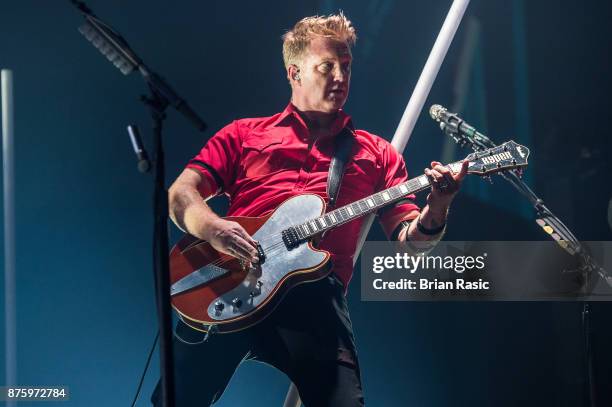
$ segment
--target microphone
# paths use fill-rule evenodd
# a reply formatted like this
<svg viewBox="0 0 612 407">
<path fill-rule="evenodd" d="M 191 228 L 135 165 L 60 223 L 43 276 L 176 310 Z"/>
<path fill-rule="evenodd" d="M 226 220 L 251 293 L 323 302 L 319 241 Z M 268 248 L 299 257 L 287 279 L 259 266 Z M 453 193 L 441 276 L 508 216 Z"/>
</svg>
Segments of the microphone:
<svg viewBox="0 0 612 407">
<path fill-rule="evenodd" d="M 150 162 L 146 151 L 143 146 L 138 127 L 135 125 L 128 125 L 127 128 L 134 152 L 136 154 L 138 161 L 138 168 L 139 172 L 144 173 L 149 171 L 150 167 Z"/>
<path fill-rule="evenodd" d="M 481 148 L 485 148 L 494 147 L 495 145 L 489 138 L 479 132 L 472 126 L 467 123 L 455 113 L 448 112 L 448 110 L 442 106 L 436 104 L 431 106 L 429 112 L 432 119 L 440 123 L 440 128 L 448 135 L 454 138 L 457 143 L 464 145 L 468 143 Z"/>
<path fill-rule="evenodd" d="M 79 29 L 80 33 L 89 41 L 111 62 L 126 76 L 137 69 L 141 74 L 151 89 L 162 100 L 164 110 L 166 103 L 172 106 L 196 127 L 200 131 L 204 131 L 207 127 L 205 122 L 198 115 L 161 76 L 151 71 L 129 46 L 126 40 L 108 25 L 95 16 L 92 11 L 81 0 L 70 0 L 83 14 L 86 21 Z"/>
</svg>

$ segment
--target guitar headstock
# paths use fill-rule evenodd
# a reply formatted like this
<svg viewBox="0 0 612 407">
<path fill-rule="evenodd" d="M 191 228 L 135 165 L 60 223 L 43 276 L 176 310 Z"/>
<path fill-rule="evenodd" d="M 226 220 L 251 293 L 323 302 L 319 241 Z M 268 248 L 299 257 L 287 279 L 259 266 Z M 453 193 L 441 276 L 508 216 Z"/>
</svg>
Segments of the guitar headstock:
<svg viewBox="0 0 612 407">
<path fill-rule="evenodd" d="M 486 176 L 499 172 L 517 169 L 520 170 L 528 165 L 527 159 L 530 152 L 528 148 L 522 145 L 518 144 L 511 140 L 500 145 L 489 149 L 472 153 L 465 158 L 469 161 L 468 173 L 477 175 Z"/>
</svg>

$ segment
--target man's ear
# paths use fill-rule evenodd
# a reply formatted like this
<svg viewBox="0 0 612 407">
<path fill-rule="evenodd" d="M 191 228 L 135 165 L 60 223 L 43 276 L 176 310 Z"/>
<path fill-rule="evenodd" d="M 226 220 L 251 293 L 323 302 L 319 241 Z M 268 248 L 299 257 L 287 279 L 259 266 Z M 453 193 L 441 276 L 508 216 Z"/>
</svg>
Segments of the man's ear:
<svg viewBox="0 0 612 407">
<path fill-rule="evenodd" d="M 287 75 L 290 82 L 291 83 L 297 82 L 298 84 L 300 81 L 300 69 L 294 64 L 292 64 L 288 66 L 287 71 Z"/>
</svg>

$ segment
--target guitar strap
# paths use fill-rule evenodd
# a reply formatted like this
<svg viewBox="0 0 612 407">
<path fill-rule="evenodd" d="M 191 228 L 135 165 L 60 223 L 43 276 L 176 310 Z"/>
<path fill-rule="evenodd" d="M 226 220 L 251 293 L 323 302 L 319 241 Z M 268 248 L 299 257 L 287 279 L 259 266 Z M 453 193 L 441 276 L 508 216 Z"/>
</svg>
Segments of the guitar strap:
<svg viewBox="0 0 612 407">
<path fill-rule="evenodd" d="M 333 156 L 331 160 L 330 165 L 327 182 L 327 194 L 329 198 L 329 206 L 334 207 L 335 206 L 340 186 L 344 173 L 345 168 L 348 161 L 348 156 L 354 143 L 354 135 L 352 130 L 347 126 L 336 136 L 335 140 Z"/>
</svg>

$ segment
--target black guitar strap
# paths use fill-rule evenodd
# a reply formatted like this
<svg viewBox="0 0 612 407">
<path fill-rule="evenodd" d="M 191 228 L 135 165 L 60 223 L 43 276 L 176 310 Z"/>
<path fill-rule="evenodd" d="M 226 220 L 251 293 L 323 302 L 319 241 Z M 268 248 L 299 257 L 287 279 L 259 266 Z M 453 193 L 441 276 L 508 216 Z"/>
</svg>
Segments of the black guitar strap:
<svg viewBox="0 0 612 407">
<path fill-rule="evenodd" d="M 345 168 L 349 158 L 348 156 L 354 142 L 354 135 L 352 131 L 349 127 L 345 127 L 335 138 L 334 150 L 330 165 L 327 182 L 327 192 L 329 199 L 329 206 L 333 207 L 335 206 L 340 186 L 344 173 Z"/>
</svg>

